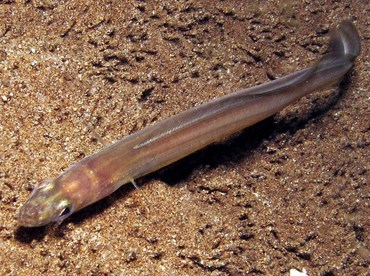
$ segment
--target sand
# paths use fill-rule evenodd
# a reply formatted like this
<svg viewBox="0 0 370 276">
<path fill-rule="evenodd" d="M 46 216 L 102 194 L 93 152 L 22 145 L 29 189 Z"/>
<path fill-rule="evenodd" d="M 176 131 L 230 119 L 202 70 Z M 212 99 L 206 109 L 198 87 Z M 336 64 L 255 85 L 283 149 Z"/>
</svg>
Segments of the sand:
<svg viewBox="0 0 370 276">
<path fill-rule="evenodd" d="M 309 275 L 364 275 L 368 273 L 370 245 L 369 198 L 370 123 L 369 100 L 369 6 L 367 1 L 291 1 L 287 5 L 276 1 L 249 2 L 241 1 L 15 1 L 0 1 L 0 275 L 288 275 L 291 269 L 306 270 Z M 103 148 L 87 125 L 92 126 L 107 144 L 156 122 L 215 97 L 271 80 L 311 65 L 327 50 L 328 30 L 345 18 L 352 19 L 361 34 L 363 52 L 341 84 L 314 93 L 272 117 L 215 145 L 210 146 L 160 171 L 138 180 L 139 190 L 127 184 L 109 197 L 74 214 L 61 225 L 29 229 L 17 226 L 16 212 L 39 183 L 55 177 L 82 158 Z"/>
</svg>

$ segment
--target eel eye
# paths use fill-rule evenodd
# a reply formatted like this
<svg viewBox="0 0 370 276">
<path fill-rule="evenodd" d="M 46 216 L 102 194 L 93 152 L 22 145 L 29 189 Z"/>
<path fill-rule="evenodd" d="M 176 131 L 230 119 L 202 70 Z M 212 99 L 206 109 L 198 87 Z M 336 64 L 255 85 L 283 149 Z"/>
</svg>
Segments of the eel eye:
<svg viewBox="0 0 370 276">
<path fill-rule="evenodd" d="M 62 200 L 56 207 L 56 213 L 52 220 L 58 224 L 61 224 L 63 220 L 64 220 L 71 215 L 74 211 L 74 209 L 72 205 L 69 201 L 70 200 Z"/>
<path fill-rule="evenodd" d="M 70 215 L 72 214 L 72 209 L 69 207 L 67 207 L 63 209 L 59 215 L 59 219 L 64 219 Z"/>
</svg>

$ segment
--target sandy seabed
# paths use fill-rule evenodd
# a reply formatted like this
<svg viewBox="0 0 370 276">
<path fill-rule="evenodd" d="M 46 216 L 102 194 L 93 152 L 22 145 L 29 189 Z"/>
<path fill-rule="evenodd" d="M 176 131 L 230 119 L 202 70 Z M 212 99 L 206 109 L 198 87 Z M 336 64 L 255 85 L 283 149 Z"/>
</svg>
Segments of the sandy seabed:
<svg viewBox="0 0 370 276">
<path fill-rule="evenodd" d="M 0 2 L 0 275 L 168 275 L 287 275 L 291 269 L 306 270 L 309 275 L 367 275 L 370 257 L 369 162 L 370 158 L 369 59 L 369 1 L 291 1 L 287 4 L 277 1 L 204 1 L 8 1 Z M 139 189 L 126 185 L 109 197 L 76 213 L 58 227 L 52 226 L 31 229 L 19 227 L 16 220 L 17 210 L 29 196 L 33 188 L 46 179 L 52 179 L 77 161 L 102 148 L 87 126 L 91 124 L 108 144 L 144 127 L 198 104 L 241 88 L 254 86 L 312 65 L 327 49 L 329 29 L 344 19 L 352 20 L 360 32 L 363 52 L 340 85 L 316 92 L 272 117 L 215 145 L 210 146 L 160 171 L 138 180 Z"/>
</svg>

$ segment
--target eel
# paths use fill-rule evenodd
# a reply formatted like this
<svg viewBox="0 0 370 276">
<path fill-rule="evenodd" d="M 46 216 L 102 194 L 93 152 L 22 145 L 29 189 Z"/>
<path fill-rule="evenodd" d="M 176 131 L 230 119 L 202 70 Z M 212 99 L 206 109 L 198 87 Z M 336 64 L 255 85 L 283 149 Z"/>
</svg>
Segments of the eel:
<svg viewBox="0 0 370 276">
<path fill-rule="evenodd" d="M 18 224 L 25 227 L 36 227 L 45 225 L 51 222 L 60 223 L 75 212 L 109 195 L 124 184 L 131 183 L 135 184 L 134 180 L 168 165 L 210 144 L 215 142 L 271 116 L 302 97 L 316 90 L 339 82 L 342 78 L 353 65 L 356 58 L 361 52 L 359 35 L 353 24 L 346 19 L 332 30 L 330 40 L 331 50 L 311 67 L 290 74 L 272 81 L 246 89 L 242 89 L 221 97 L 214 99 L 144 128 L 104 148 L 96 153 L 86 157 L 68 169 L 55 179 L 37 187 L 33 190 L 29 198 L 20 209 L 17 216 Z"/>
</svg>

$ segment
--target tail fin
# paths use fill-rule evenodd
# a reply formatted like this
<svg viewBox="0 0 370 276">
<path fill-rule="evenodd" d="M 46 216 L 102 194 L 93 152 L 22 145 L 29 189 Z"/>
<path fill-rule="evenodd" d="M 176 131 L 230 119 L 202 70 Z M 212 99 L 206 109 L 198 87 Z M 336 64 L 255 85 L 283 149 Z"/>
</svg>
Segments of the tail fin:
<svg viewBox="0 0 370 276">
<path fill-rule="evenodd" d="M 337 26 L 331 33 L 331 37 L 330 44 L 333 52 L 337 52 L 339 54 L 345 55 L 352 63 L 356 57 L 360 55 L 361 49 L 360 38 L 357 30 L 350 20 L 346 20 L 337 25 Z"/>
<path fill-rule="evenodd" d="M 324 55 L 310 70 L 307 74 L 307 80 L 309 80 L 313 86 L 317 86 L 325 84 L 330 85 L 336 83 L 341 80 L 341 79 L 353 65 L 354 61 L 361 51 L 360 38 L 357 30 L 353 24 L 350 21 L 346 20 L 339 24 L 331 31 L 330 48 L 329 53 Z"/>
</svg>

